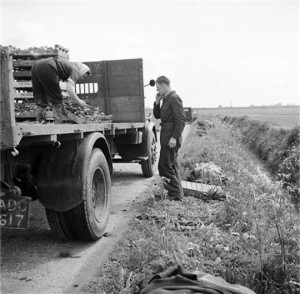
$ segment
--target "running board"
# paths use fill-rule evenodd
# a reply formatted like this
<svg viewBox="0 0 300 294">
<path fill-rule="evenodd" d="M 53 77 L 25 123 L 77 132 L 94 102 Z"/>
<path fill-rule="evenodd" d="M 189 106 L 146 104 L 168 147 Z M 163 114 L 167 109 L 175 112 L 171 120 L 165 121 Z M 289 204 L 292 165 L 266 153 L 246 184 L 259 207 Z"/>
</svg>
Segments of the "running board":
<svg viewBox="0 0 300 294">
<path fill-rule="evenodd" d="M 114 159 L 113 160 L 114 163 L 139 163 L 143 161 L 145 161 L 149 158 L 147 157 L 139 157 L 136 159 L 131 161 L 127 161 L 120 158 Z"/>
</svg>

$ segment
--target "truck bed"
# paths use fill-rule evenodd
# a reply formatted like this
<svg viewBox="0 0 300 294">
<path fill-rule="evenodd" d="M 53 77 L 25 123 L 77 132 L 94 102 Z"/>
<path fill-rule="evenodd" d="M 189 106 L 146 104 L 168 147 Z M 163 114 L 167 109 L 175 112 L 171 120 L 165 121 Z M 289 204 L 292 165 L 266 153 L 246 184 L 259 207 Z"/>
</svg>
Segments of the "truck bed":
<svg viewBox="0 0 300 294">
<path fill-rule="evenodd" d="M 19 146 L 25 146 L 60 141 L 64 141 L 84 138 L 85 134 L 93 132 L 99 132 L 106 136 L 114 136 L 139 131 L 144 129 L 146 123 L 122 123 L 102 122 L 104 123 L 84 124 L 44 124 L 22 123 L 17 123 L 11 127 L 11 140 L 2 137 L 1 142 L 1 149 L 7 149 Z"/>
<path fill-rule="evenodd" d="M 35 55 L 29 50 L 16 50 L 11 47 L 0 47 L 1 73 L 0 85 L 1 89 L 0 97 L 1 121 L 1 149 L 7 149 L 20 146 L 75 139 L 83 138 L 86 133 L 95 132 L 100 132 L 107 136 L 112 136 L 134 132 L 141 130 L 145 128 L 143 75 L 142 59 L 137 59 L 106 61 L 85 62 L 91 69 L 92 75 L 83 81 L 76 84 L 76 91 L 79 97 L 87 102 L 92 106 L 100 109 L 103 114 L 112 117 L 112 121 L 89 122 L 73 124 L 69 123 L 57 124 L 40 124 L 36 121 L 24 122 L 20 121 L 20 115 L 16 113 L 15 104 L 17 100 L 23 99 L 23 103 L 34 103 L 32 87 L 30 80 L 30 67 L 36 62 Z M 59 58 L 68 58 L 68 53 L 66 49 L 62 47 L 55 47 L 54 50 L 41 51 L 38 56 L 42 57 L 55 56 Z M 30 115 L 35 117 L 35 110 Z"/>
</svg>

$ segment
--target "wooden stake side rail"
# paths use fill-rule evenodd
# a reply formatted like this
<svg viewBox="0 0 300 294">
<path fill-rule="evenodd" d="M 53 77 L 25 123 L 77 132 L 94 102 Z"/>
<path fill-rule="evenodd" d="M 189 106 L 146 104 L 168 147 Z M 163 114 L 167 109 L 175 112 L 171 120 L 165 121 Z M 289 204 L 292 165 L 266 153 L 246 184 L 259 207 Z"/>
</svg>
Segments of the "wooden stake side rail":
<svg viewBox="0 0 300 294">
<path fill-rule="evenodd" d="M 34 99 L 33 92 L 15 92 L 14 99 Z M 65 98 L 70 97 L 68 93 L 63 91 L 62 92 L 62 96 Z"/>
<path fill-rule="evenodd" d="M 37 144 L 41 143 L 54 142 L 62 140 L 72 140 L 80 138 L 84 138 L 84 134 L 92 132 L 99 132 L 106 136 L 113 136 L 121 134 L 125 134 L 138 131 L 142 131 L 145 127 L 145 123 L 122 123 L 102 122 L 104 123 L 78 124 L 45 124 L 17 123 L 12 127 L 14 135 L 11 142 L 5 140 L 1 140 L 1 149 L 8 149 L 20 146 Z"/>
<path fill-rule="evenodd" d="M 13 66 L 16 68 L 30 68 L 39 60 L 14 60 L 13 62 Z"/>
<path fill-rule="evenodd" d="M 27 58 L 34 59 L 52 57 L 54 56 L 62 58 L 69 59 L 68 49 L 64 48 L 61 46 L 57 47 L 54 48 L 56 49 L 50 48 L 44 49 L 40 48 L 24 49 L 26 50 L 21 49 L 17 49 L 13 50 L 13 54 L 15 60 L 17 58 L 20 59 L 24 58 L 29 59 Z"/>
<path fill-rule="evenodd" d="M 32 82 L 30 81 L 15 81 L 13 85 L 15 89 L 16 88 L 22 88 L 20 89 L 27 88 L 32 88 Z M 66 90 L 67 84 L 67 82 L 59 81 L 59 85 L 61 89 L 62 90 Z"/>
</svg>

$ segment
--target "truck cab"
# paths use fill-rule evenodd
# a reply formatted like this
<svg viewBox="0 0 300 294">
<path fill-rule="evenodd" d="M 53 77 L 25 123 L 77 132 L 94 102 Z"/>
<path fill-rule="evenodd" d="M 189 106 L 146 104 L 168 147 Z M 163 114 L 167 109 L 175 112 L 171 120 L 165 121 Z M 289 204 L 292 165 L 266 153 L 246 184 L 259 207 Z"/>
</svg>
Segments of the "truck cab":
<svg viewBox="0 0 300 294">
<path fill-rule="evenodd" d="M 193 121 L 192 114 L 192 108 L 190 107 L 184 107 L 184 109 L 186 120 L 187 123 L 191 123 Z"/>
</svg>

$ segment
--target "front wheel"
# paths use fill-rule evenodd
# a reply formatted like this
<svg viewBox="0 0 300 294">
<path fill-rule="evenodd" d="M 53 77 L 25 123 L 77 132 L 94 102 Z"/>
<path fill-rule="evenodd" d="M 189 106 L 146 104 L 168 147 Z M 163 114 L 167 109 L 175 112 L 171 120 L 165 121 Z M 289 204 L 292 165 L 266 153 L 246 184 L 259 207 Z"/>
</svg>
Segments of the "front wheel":
<svg viewBox="0 0 300 294">
<path fill-rule="evenodd" d="M 90 158 L 86 179 L 84 179 L 83 196 L 83 200 L 80 205 L 79 205 L 70 211 L 73 221 L 73 227 L 78 237 L 83 240 L 92 241 L 99 239 L 103 234 L 107 225 L 109 217 L 111 184 L 110 173 L 106 159 L 103 153 L 99 148 L 94 149 Z"/>
<path fill-rule="evenodd" d="M 157 159 L 157 149 L 155 136 L 153 131 L 149 135 L 147 144 L 148 158 L 147 160 L 141 162 L 141 166 L 144 177 L 152 177 L 154 174 L 154 165 Z"/>
</svg>

